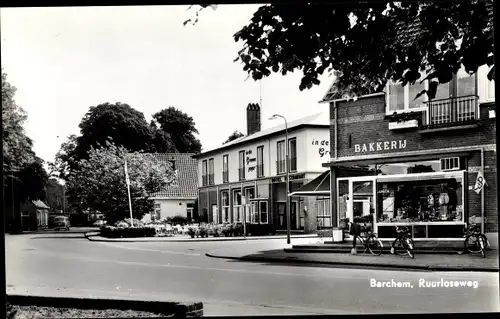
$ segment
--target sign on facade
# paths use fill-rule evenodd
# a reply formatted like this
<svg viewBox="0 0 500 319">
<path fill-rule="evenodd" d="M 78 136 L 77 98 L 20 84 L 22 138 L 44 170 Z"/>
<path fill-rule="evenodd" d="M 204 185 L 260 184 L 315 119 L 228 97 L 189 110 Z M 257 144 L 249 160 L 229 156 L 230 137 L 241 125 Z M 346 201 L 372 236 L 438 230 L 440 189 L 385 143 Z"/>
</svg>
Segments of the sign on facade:
<svg viewBox="0 0 500 319">
<path fill-rule="evenodd" d="M 282 176 L 278 177 L 272 178 L 272 183 L 281 183 L 286 182 L 286 178 L 285 176 Z M 305 174 L 295 174 L 293 175 L 289 175 L 289 180 L 305 179 Z"/>
<path fill-rule="evenodd" d="M 396 141 L 392 141 L 376 142 L 361 144 L 356 144 L 354 145 L 355 153 L 364 152 L 368 152 L 383 151 L 392 150 L 405 149 L 407 144 L 405 140 L 400 140 Z"/>
<path fill-rule="evenodd" d="M 482 172 L 480 170 L 477 175 L 476 181 L 474 186 L 474 190 L 478 195 L 484 187 L 485 184 L 487 184 Z"/>
</svg>

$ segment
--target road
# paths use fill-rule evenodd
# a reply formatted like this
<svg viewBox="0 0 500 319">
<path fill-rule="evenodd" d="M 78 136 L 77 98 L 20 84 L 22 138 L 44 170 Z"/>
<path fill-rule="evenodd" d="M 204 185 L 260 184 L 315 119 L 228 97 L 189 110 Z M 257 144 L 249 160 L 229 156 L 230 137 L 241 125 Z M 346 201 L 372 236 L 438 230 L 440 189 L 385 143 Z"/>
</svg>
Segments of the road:
<svg viewBox="0 0 500 319">
<path fill-rule="evenodd" d="M 372 313 L 477 312 L 500 310 L 499 293 L 499 277 L 497 273 L 457 272 L 428 272 L 349 269 L 307 266 L 278 265 L 225 260 L 206 257 L 204 253 L 219 249 L 238 249 L 259 250 L 280 248 L 285 240 L 272 240 L 237 242 L 135 243 L 112 243 L 90 242 L 78 234 L 71 234 L 72 238 L 64 238 L 63 234 L 46 234 L 42 235 L 6 235 L 6 250 L 7 292 L 52 295 L 99 296 L 104 297 L 137 298 L 153 300 L 194 300 L 203 302 L 206 315 L 235 316 L 239 315 L 320 314 Z M 439 281 L 444 280 L 458 280 L 477 281 L 478 287 L 440 288 L 419 288 L 419 280 Z M 413 286 L 409 288 L 378 288 L 369 286 L 372 279 L 379 281 L 410 282 Z"/>
</svg>

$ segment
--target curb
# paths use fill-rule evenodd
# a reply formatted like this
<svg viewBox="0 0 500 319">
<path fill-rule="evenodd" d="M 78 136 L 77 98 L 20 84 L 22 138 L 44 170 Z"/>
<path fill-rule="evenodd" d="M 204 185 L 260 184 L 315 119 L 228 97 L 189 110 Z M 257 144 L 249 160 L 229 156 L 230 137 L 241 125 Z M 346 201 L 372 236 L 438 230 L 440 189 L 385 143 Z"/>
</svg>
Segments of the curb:
<svg viewBox="0 0 500 319">
<path fill-rule="evenodd" d="M 166 242 L 164 243 L 173 242 L 212 242 L 235 241 L 263 240 L 278 239 L 286 239 L 286 236 L 282 237 L 268 236 L 270 237 L 245 237 L 247 238 L 240 237 L 221 237 L 204 239 L 198 238 L 172 239 L 167 240 L 155 239 L 152 238 L 147 240 L 135 240 L 132 238 L 116 238 L 110 239 L 99 236 L 99 233 L 95 234 L 95 232 L 91 232 L 89 233 L 85 233 L 85 237 L 90 241 L 101 242 Z M 296 237 L 290 237 L 295 239 L 310 238 L 317 238 L 317 235 L 310 235 L 312 236 Z M 90 238 L 92 237 L 100 237 L 98 238 Z M 219 238 L 224 238 L 220 240 Z"/>
<path fill-rule="evenodd" d="M 351 249 L 341 248 L 335 248 L 313 249 L 303 249 L 285 248 L 284 251 L 288 253 L 314 253 L 323 254 L 330 253 L 328 254 L 345 253 L 350 253 Z M 455 255 L 460 254 L 460 250 L 428 250 L 422 249 L 420 250 L 414 249 L 415 254 L 438 254 Z M 381 254 L 390 254 L 390 250 L 383 250 Z"/>
<path fill-rule="evenodd" d="M 473 268 L 475 269 L 453 266 L 434 266 L 430 265 L 422 266 L 414 265 L 416 266 L 406 265 L 376 263 L 372 263 L 368 264 L 359 262 L 341 262 L 319 261 L 295 259 L 295 257 L 283 258 L 259 257 L 245 256 L 241 257 L 227 256 L 219 256 L 206 253 L 207 257 L 233 260 L 257 262 L 261 262 L 280 263 L 284 262 L 306 264 L 338 265 L 345 266 L 363 266 L 368 268 L 375 267 L 389 269 L 403 269 L 416 270 L 439 271 L 462 271 L 485 272 L 499 272 L 499 268 L 483 267 Z"/>
</svg>

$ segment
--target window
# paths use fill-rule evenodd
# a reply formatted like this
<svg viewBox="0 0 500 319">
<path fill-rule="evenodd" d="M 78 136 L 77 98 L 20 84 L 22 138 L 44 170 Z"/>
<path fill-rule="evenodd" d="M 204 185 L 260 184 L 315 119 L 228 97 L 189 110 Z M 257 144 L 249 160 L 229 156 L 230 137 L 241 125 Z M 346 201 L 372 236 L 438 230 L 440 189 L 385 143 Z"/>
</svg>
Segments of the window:
<svg viewBox="0 0 500 319">
<path fill-rule="evenodd" d="M 443 171 L 456 170 L 460 169 L 460 164 L 459 157 L 454 157 L 452 158 L 445 158 L 441 159 L 441 170 Z"/>
<path fill-rule="evenodd" d="M 487 95 L 487 100 L 495 101 L 495 82 L 494 80 L 490 81 L 488 80 L 487 88 L 487 92 L 486 97 Z"/>
<path fill-rule="evenodd" d="M 289 139 L 289 155 L 290 159 L 289 168 L 289 172 L 293 172 L 297 171 L 297 151 L 296 147 L 297 145 L 296 140 L 294 137 L 293 139 Z"/>
<path fill-rule="evenodd" d="M 286 151 L 285 142 L 284 140 L 282 141 L 278 141 L 277 144 L 277 174 L 281 174 L 285 173 L 285 167 Z"/>
<path fill-rule="evenodd" d="M 160 203 L 155 203 L 154 206 L 154 214 L 152 214 L 152 219 L 157 220 L 159 220 L 161 217 L 161 207 Z"/>
<path fill-rule="evenodd" d="M 207 160 L 203 160 L 202 163 L 202 186 L 206 186 L 208 184 L 207 175 Z"/>
<path fill-rule="evenodd" d="M 229 181 L 228 170 L 228 155 L 224 155 L 223 158 L 223 183 L 227 183 Z"/>
<path fill-rule="evenodd" d="M 416 96 L 422 91 L 428 88 L 428 81 L 419 82 L 425 78 L 421 76 L 421 79 L 417 81 L 412 85 L 408 84 L 404 87 L 400 84 L 396 83 L 390 81 L 386 87 L 387 97 L 387 113 L 391 114 L 395 112 L 404 112 L 421 111 L 426 109 L 427 95 L 424 94 L 415 99 Z M 476 95 L 476 74 L 470 75 L 466 73 L 464 68 L 462 67 L 449 83 L 438 85 L 436 94 L 433 100 L 439 100 L 457 97 L 473 96 Z"/>
<path fill-rule="evenodd" d="M 463 208 L 463 198 L 464 194 L 463 183 L 464 172 L 445 172 L 431 176 L 427 175 L 399 175 L 392 177 L 388 176 L 377 180 L 377 222 L 396 222 L 400 221 L 413 222 L 423 221 L 426 222 L 460 222 L 464 221 Z"/>
<path fill-rule="evenodd" d="M 259 201 L 259 207 L 260 223 L 263 224 L 268 224 L 268 205 L 267 201 Z"/>
<path fill-rule="evenodd" d="M 242 222 L 242 197 L 241 190 L 239 189 L 233 191 L 233 222 Z"/>
<path fill-rule="evenodd" d="M 240 151 L 239 154 L 239 179 L 240 181 L 245 179 L 245 151 Z"/>
<path fill-rule="evenodd" d="M 255 198 L 255 189 L 253 188 L 249 188 L 245 189 L 245 201 L 244 205 L 245 213 L 245 218 L 247 223 L 250 223 L 252 218 L 252 210 L 251 199 Z"/>
<path fill-rule="evenodd" d="M 263 177 L 264 175 L 264 167 L 263 158 L 264 146 L 261 146 L 257 147 L 257 177 Z"/>
<path fill-rule="evenodd" d="M 221 193 L 221 197 L 222 215 L 222 222 L 229 222 L 229 192 L 227 191 L 222 191 Z"/>
<path fill-rule="evenodd" d="M 209 185 L 213 185 L 214 183 L 214 160 L 212 157 L 210 160 L 209 158 L 208 173 L 208 179 Z"/>
<path fill-rule="evenodd" d="M 418 80 L 414 85 L 407 85 L 403 87 L 402 85 L 397 83 L 389 82 L 387 86 L 387 113 L 391 114 L 395 112 L 406 112 L 417 111 L 425 106 L 426 96 L 425 94 L 421 96 L 417 99 L 415 99 L 416 95 L 426 88 L 426 83 L 421 84 Z"/>
<path fill-rule="evenodd" d="M 321 198 L 321 197 L 317 199 L 318 214 L 317 212 L 317 228 L 320 229 L 328 228 L 332 227 L 330 204 L 330 198 Z"/>
</svg>

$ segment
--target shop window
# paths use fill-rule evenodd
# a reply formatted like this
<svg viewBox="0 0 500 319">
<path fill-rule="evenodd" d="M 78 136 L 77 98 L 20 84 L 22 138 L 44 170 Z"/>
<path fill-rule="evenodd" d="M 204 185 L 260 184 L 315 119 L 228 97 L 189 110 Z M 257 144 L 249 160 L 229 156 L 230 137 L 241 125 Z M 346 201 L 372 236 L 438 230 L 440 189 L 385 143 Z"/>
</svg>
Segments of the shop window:
<svg viewBox="0 0 500 319">
<path fill-rule="evenodd" d="M 450 158 L 444 158 L 440 160 L 441 166 L 441 170 L 443 171 L 456 170 L 460 169 L 460 164 L 459 157 L 454 157 Z"/>
<path fill-rule="evenodd" d="M 330 204 L 330 199 L 328 198 L 318 198 L 317 201 L 317 208 L 318 206 L 317 215 L 317 228 L 320 229 L 328 228 L 332 227 L 331 215 Z"/>
<path fill-rule="evenodd" d="M 463 172 L 458 173 L 443 173 L 430 176 L 427 174 L 413 177 L 411 176 L 388 178 L 378 180 L 377 185 L 377 219 L 378 223 L 397 222 L 452 222 L 463 223 Z"/>
<path fill-rule="evenodd" d="M 413 162 L 397 163 L 390 163 L 378 164 L 373 167 L 377 171 L 377 175 L 388 175 L 409 174 L 426 173 L 437 172 L 441 171 L 440 160 L 436 160 L 420 161 Z"/>
</svg>

